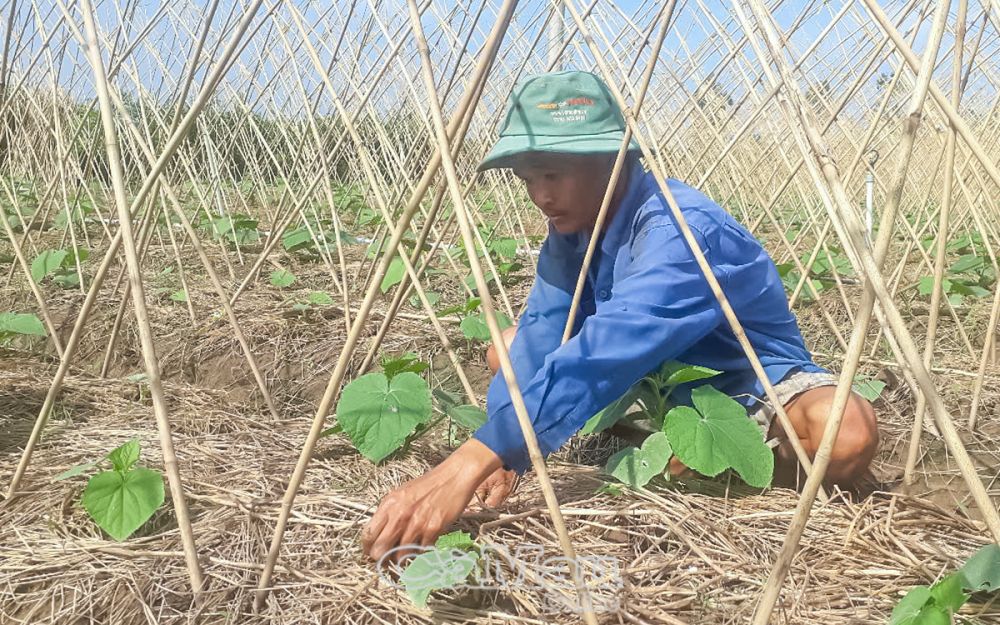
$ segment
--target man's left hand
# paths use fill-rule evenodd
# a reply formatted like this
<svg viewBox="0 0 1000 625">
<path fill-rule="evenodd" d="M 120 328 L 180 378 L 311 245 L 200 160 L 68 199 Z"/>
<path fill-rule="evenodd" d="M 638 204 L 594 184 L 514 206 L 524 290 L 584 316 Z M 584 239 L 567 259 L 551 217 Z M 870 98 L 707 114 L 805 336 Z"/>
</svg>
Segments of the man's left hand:
<svg viewBox="0 0 1000 625">
<path fill-rule="evenodd" d="M 402 485 L 389 493 L 382 501 L 361 536 L 363 551 L 374 561 L 392 550 L 391 559 L 397 562 L 410 553 L 415 553 L 416 549 L 395 549 L 401 547 L 433 545 L 436 540 L 465 510 L 476 490 L 484 480 L 502 466 L 502 461 L 495 453 L 476 439 L 470 439 L 449 456 L 445 461 L 423 475 Z"/>
</svg>

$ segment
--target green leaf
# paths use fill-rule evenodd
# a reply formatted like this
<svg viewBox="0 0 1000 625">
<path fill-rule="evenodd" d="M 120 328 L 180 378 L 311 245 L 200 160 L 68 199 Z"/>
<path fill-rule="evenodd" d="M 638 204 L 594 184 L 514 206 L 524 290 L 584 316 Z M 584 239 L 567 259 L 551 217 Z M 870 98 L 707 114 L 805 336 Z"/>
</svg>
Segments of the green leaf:
<svg viewBox="0 0 1000 625">
<path fill-rule="evenodd" d="M 763 434 L 757 424 L 748 418 L 745 408 L 734 400 L 709 385 L 703 385 L 691 391 L 694 408 L 683 406 L 676 407 L 667 414 L 664 423 L 664 430 L 676 455 L 687 466 L 711 478 L 729 468 L 733 468 L 745 482 L 755 487 L 762 488 L 770 485 L 773 473 L 774 457 L 769 447 L 765 444 Z"/>
<path fill-rule="evenodd" d="M 475 550 L 478 547 L 468 532 L 460 531 L 457 530 L 440 536 L 435 543 L 435 547 L 439 549 L 455 549 L 467 551 Z"/>
<path fill-rule="evenodd" d="M 465 581 L 474 568 L 479 558 L 476 552 L 461 552 L 460 550 L 435 548 L 412 559 L 404 572 L 399 577 L 413 603 L 421 607 L 425 607 L 429 593 L 435 590 L 451 588 Z"/>
<path fill-rule="evenodd" d="M 641 400 L 647 406 L 657 405 L 650 384 L 643 378 L 631 387 L 619 398 L 607 406 L 587 421 L 579 432 L 585 435 L 600 432 L 609 428 L 622 419 L 626 414 L 629 408 Z"/>
<path fill-rule="evenodd" d="M 304 227 L 300 227 L 285 233 L 282 238 L 282 244 L 285 250 L 291 252 L 312 248 L 314 242 L 311 234 L 308 229 Z"/>
<path fill-rule="evenodd" d="M 705 379 L 719 375 L 722 372 L 709 368 L 696 365 L 690 365 L 675 361 L 667 361 L 661 368 L 659 373 L 660 387 L 668 386 L 673 387 L 682 384 Z"/>
<path fill-rule="evenodd" d="M 432 308 L 435 307 L 440 300 L 440 294 L 430 291 L 425 291 L 425 295 Z M 422 308 L 422 305 L 418 296 L 413 294 L 409 299 L 409 303 L 416 308 Z"/>
<path fill-rule="evenodd" d="M 964 575 L 960 571 L 945 577 L 930 587 L 930 593 L 936 606 L 951 613 L 955 613 L 967 601 L 968 597 L 963 590 L 963 586 L 967 583 Z"/>
<path fill-rule="evenodd" d="M 111 461 L 115 471 L 125 473 L 132 469 L 132 468 L 138 460 L 140 455 L 140 445 L 137 439 L 133 439 L 113 450 L 107 455 L 107 459 Z"/>
<path fill-rule="evenodd" d="M 187 302 L 188 298 L 186 290 L 182 289 L 172 293 L 169 297 L 171 301 L 182 302 Z"/>
<path fill-rule="evenodd" d="M 436 387 L 432 392 L 433 398 L 439 403 L 442 410 L 446 412 L 448 408 L 460 405 L 461 399 L 457 396 L 444 390 Z"/>
<path fill-rule="evenodd" d="M 331 296 L 327 293 L 323 291 L 313 291 L 308 294 L 306 298 L 306 303 L 316 306 L 325 306 L 332 305 L 334 302 Z"/>
<path fill-rule="evenodd" d="M 386 293 L 391 287 L 401 282 L 405 273 L 405 265 L 400 257 L 396 255 L 390 264 L 386 272 L 380 285 L 380 289 L 382 293 Z"/>
<path fill-rule="evenodd" d="M 933 290 L 934 278 L 933 276 L 925 276 L 918 282 L 918 292 L 922 295 L 927 296 L 931 294 Z M 952 281 L 947 279 L 943 279 L 941 285 L 942 293 L 947 294 L 952 291 Z"/>
<path fill-rule="evenodd" d="M 516 257 L 517 245 L 517 240 L 510 238 L 506 238 L 493 241 L 488 246 L 489 250 L 501 258 L 505 258 L 510 259 Z"/>
<path fill-rule="evenodd" d="M 595 491 L 595 494 L 607 494 L 613 496 L 621 496 L 624 494 L 624 490 L 618 484 L 612 483 L 605 483 Z"/>
<path fill-rule="evenodd" d="M 36 315 L 29 313 L 15 313 L 5 312 L 0 314 L 0 335 L 11 334 L 38 336 L 47 336 L 44 326 L 41 321 Z"/>
<path fill-rule="evenodd" d="M 360 377 L 345 387 L 337 406 L 337 419 L 360 452 L 374 462 L 379 462 L 399 448 L 418 426 L 427 422 L 431 416 L 431 397 L 426 381 L 414 372 L 403 372 L 389 380 L 383 373 L 371 373 Z"/>
<path fill-rule="evenodd" d="M 467 316 L 460 322 L 460 328 L 464 336 L 468 339 L 486 341 L 490 340 L 490 333 L 486 320 L 485 313 L 481 313 Z M 496 316 L 499 327 L 502 330 L 513 325 L 513 323 L 509 317 L 501 312 L 497 311 Z"/>
<path fill-rule="evenodd" d="M 870 402 L 876 401 L 881 395 L 886 386 L 886 382 L 876 379 L 866 379 L 859 376 L 854 379 L 853 390 Z"/>
<path fill-rule="evenodd" d="M 284 288 L 289 286 L 296 281 L 296 277 L 290 272 L 283 269 L 273 271 L 270 275 L 270 281 L 272 285 L 280 288 Z"/>
<path fill-rule="evenodd" d="M 428 364 L 420 360 L 417 355 L 411 352 L 407 352 L 396 358 L 382 358 L 381 363 L 384 374 L 390 379 L 402 372 L 409 371 L 418 374 L 423 372 L 428 368 Z"/>
<path fill-rule="evenodd" d="M 83 494 L 82 500 L 84 507 L 97 524 L 115 540 L 123 540 L 127 538 L 146 522 L 164 501 L 163 477 L 157 472 L 146 468 L 137 468 L 125 473 L 114 471 L 108 471 L 100 473 L 91 478 Z"/>
<path fill-rule="evenodd" d="M 982 256 L 978 256 L 974 254 L 967 254 L 960 257 L 948 270 L 949 273 L 954 274 L 959 274 L 978 269 L 985 264 L 985 260 Z"/>
<path fill-rule="evenodd" d="M 323 430 L 320 434 L 320 438 L 331 436 L 331 435 L 342 432 L 343 430 L 342 426 L 338 423 L 333 426 L 329 428 Z"/>
<path fill-rule="evenodd" d="M 53 277 L 53 282 L 64 289 L 68 289 L 78 287 L 80 282 L 78 273 L 72 272 L 60 273 L 55 274 Z"/>
<path fill-rule="evenodd" d="M 53 482 L 60 481 L 81 475 L 89 471 L 97 466 L 98 462 L 89 462 L 74 466 L 56 476 L 52 480 Z"/>
<path fill-rule="evenodd" d="M 973 591 L 992 591 L 1000 589 L 1000 546 L 993 544 L 989 544 L 976 552 L 960 570 L 966 579 L 966 588 Z"/>
<path fill-rule="evenodd" d="M 666 435 L 662 432 L 656 432 L 648 437 L 643 443 L 641 448 L 629 447 L 618 452 L 608 460 L 605 471 L 620 481 L 636 488 L 644 486 L 654 477 L 662 473 L 665 469 L 673 452 Z"/>
<path fill-rule="evenodd" d="M 31 274 L 32 278 L 36 283 L 40 283 L 47 276 L 54 272 L 61 267 L 64 260 L 68 254 L 67 250 L 59 249 L 57 250 L 46 250 L 42 252 L 32 261 L 31 268 Z"/>
<path fill-rule="evenodd" d="M 916 586 L 910 590 L 896 606 L 890 617 L 889 625 L 951 625 L 951 617 L 949 613 L 936 606 L 932 597 L 930 588 L 926 586 Z"/>
<path fill-rule="evenodd" d="M 474 431 L 486 423 L 487 419 L 487 413 L 477 406 L 469 405 L 461 405 L 459 406 L 453 406 L 446 409 L 446 414 L 451 418 L 454 423 L 467 430 Z"/>
</svg>

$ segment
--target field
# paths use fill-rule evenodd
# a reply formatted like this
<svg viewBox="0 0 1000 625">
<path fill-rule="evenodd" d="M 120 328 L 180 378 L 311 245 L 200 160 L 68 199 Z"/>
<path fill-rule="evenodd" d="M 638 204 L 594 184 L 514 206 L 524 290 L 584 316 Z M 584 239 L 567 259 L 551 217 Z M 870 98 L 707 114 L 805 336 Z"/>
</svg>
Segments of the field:
<svg viewBox="0 0 1000 625">
<path fill-rule="evenodd" d="M 558 28 L 548 2 L 435 6 L 356 2 L 346 6 L 166 3 L 159 8 L 124 0 L 97 5 L 10 4 L 0 81 L 0 623 L 569 623 L 584 620 L 564 558 L 568 539 L 583 567 L 599 623 L 908 623 L 999 623 L 1000 556 L 978 583 L 966 561 L 999 540 L 1000 404 L 997 128 L 997 21 L 984 8 L 934 3 L 807 2 L 804 7 L 654 2 L 567 4 Z M 558 65 L 611 74 L 631 106 L 649 82 L 636 122 L 646 167 L 700 187 L 760 239 L 775 261 L 806 341 L 819 365 L 849 376 L 876 406 L 881 438 L 869 480 L 849 491 L 800 480 L 796 488 L 753 488 L 737 465 L 713 477 L 622 479 L 611 467 L 640 443 L 604 432 L 579 435 L 546 459 L 548 478 L 529 472 L 499 509 L 472 503 L 453 529 L 470 533 L 479 562 L 496 557 L 493 584 L 441 584 L 425 604 L 362 554 L 359 535 L 384 495 L 444 460 L 485 417 L 490 337 L 522 313 L 548 226 L 517 179 L 505 171 L 474 172 L 503 122 L 503 105 L 516 79 Z M 351 422 L 374 418 L 389 434 L 363 442 Z M 121 507 L 99 502 L 99 475 L 115 481 Z M 907 45 L 937 61 L 933 73 L 907 65 Z M 456 152 L 442 166 L 437 107 Z M 356 399 L 363 384 L 387 385 L 372 405 Z M 89 33 L 105 55 L 96 67 L 86 55 Z M 747 27 L 766 23 L 781 29 L 777 39 Z"/>
</svg>

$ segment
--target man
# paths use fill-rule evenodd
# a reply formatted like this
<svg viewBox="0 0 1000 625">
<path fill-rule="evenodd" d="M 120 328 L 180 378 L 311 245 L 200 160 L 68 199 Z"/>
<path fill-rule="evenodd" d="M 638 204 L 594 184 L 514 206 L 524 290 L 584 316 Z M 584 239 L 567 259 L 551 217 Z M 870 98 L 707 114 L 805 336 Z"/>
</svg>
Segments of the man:
<svg viewBox="0 0 1000 625">
<path fill-rule="evenodd" d="M 642 170 L 634 144 L 614 193 L 589 273 L 571 340 L 560 345 L 579 271 L 625 130 L 623 117 L 604 83 L 591 73 L 562 72 L 530 77 L 514 89 L 500 138 L 479 169 L 509 167 L 525 184 L 531 200 L 549 219 L 550 230 L 539 257 L 538 274 L 510 346 L 510 358 L 543 454 L 552 453 L 582 427 L 586 420 L 667 359 L 706 366 L 724 372 L 707 382 L 745 404 L 770 437 L 781 440 L 776 449 L 778 470 L 795 467 L 795 457 L 764 397 L 763 390 L 698 267 L 652 175 Z M 760 243 L 720 207 L 696 190 L 672 179 L 668 185 L 745 330 L 806 451 L 813 456 L 819 445 L 835 391 L 836 378 L 811 361 L 775 267 Z M 437 467 L 388 494 L 362 534 L 363 548 L 375 560 L 398 545 L 430 545 L 463 512 L 476 492 L 485 496 L 486 505 L 497 505 L 509 494 L 515 477 L 531 465 L 503 375 L 492 380 L 487 399 L 488 422 Z M 850 483 L 868 468 L 879 437 L 872 406 L 862 398 L 851 394 L 827 473 L 830 482 Z M 675 462 L 670 469 L 677 473 L 685 468 Z M 677 389 L 683 403 L 685 388 Z"/>
</svg>

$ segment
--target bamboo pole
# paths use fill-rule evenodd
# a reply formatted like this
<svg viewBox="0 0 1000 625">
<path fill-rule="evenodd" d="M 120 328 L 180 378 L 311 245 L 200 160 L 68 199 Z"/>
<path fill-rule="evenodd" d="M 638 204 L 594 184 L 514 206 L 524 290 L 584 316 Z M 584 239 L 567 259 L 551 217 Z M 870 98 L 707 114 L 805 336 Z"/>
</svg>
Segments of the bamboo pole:
<svg viewBox="0 0 1000 625">
<path fill-rule="evenodd" d="M 817 132 L 800 99 L 796 82 L 787 73 L 787 67 L 776 43 L 776 37 L 769 19 L 763 14 L 758 0 L 751 0 L 751 5 L 765 34 L 765 40 L 773 51 L 771 57 L 785 75 L 789 99 L 796 112 L 836 202 L 834 206 L 839 209 L 830 216 L 847 221 L 854 251 L 860 255 L 866 278 L 869 283 L 862 301 L 862 311 L 868 308 L 865 304 L 874 302 L 873 294 L 877 297 L 892 330 L 896 335 L 922 391 L 926 393 L 939 427 L 995 539 L 1000 540 L 1000 519 L 979 479 L 950 417 L 935 390 L 918 352 L 894 303 L 888 295 L 876 261 L 865 245 L 863 229 L 847 198 L 823 140 Z M 812 504 L 812 498 L 821 476 L 810 476 L 791 524 L 788 537 L 765 589 L 765 594 L 758 605 L 754 620 L 755 625 L 767 623 L 780 590 L 780 586 L 796 549 L 798 540 Z M 831 422 L 846 403 L 847 390 L 840 384 L 831 414 Z M 824 434 L 824 444 L 830 447 L 840 423 L 829 424 Z M 884 237 L 888 240 L 891 221 L 885 227 Z M 856 360 L 847 362 L 848 367 L 856 366 Z M 915 123 L 917 119 L 910 117 L 908 123 Z"/>
<path fill-rule="evenodd" d="M 475 251 L 475 240 L 453 160 L 433 77 L 429 52 L 414 0 L 408 0 L 411 25 L 422 60 L 421 70 L 428 96 L 440 154 L 453 205 L 466 247 L 470 268 L 474 277 L 489 331 L 499 359 L 500 367 L 508 386 L 518 422 L 526 442 L 531 463 L 537 475 L 544 499 L 563 552 L 569 564 L 583 612 L 583 620 L 590 625 L 597 625 L 591 598 L 587 588 L 550 479 L 516 378 L 496 316 L 492 295 Z"/>
<path fill-rule="evenodd" d="M 130 287 L 152 402 L 158 430 L 164 465 L 192 589 L 197 600 L 203 588 L 203 580 L 198 560 L 196 544 L 189 516 L 176 456 L 174 452 L 170 421 L 146 307 L 140 267 L 135 245 L 121 159 L 105 70 L 98 45 L 92 5 L 89 0 L 81 0 L 87 46 L 87 54 L 94 72 L 95 86 L 99 102 L 106 146 L 128 270 Z"/>
<path fill-rule="evenodd" d="M 564 344 L 571 338 L 578 309 L 594 253 L 603 230 L 608 210 L 615 192 L 632 138 L 632 127 L 626 127 L 623 139 L 616 155 L 608 185 L 603 196 L 581 265 L 561 341 Z M 642 78 L 636 98 L 630 113 L 635 117 L 641 109 L 662 45 L 666 37 L 676 4 L 676 0 L 670 0 L 663 8 L 664 17 L 662 27 L 652 48 L 649 62 Z"/>
<path fill-rule="evenodd" d="M 99 267 L 93 278 L 86 297 L 81 307 L 69 339 L 64 348 L 64 354 L 44 400 L 7 491 L 7 498 L 13 497 L 30 462 L 32 454 L 53 406 L 82 335 L 83 330 L 108 270 L 116 256 L 124 233 L 120 228 L 112 239 Z M 139 192 L 134 197 L 128 213 L 133 214 L 145 199 L 146 195 L 162 172 L 171 156 L 175 153 L 188 129 L 206 103 L 212 90 L 204 87 L 174 133 L 167 142 L 156 162 L 148 173 Z M 210 75 L 210 79 L 224 70 L 231 55 L 235 53 L 238 42 L 249 26 L 263 0 L 256 0 L 245 13 L 224 53 Z M 68 17 L 68 10 L 61 0 L 58 7 Z M 208 85 L 215 81 L 209 80 Z"/>
<path fill-rule="evenodd" d="M 255 609 L 260 609 L 267 597 L 289 516 L 317 440 L 345 375 L 351 355 L 364 327 L 378 291 L 378 286 L 392 259 L 392 254 L 384 254 L 367 289 L 362 303 L 355 316 L 353 327 L 347 338 L 321 400 L 282 501 L 278 519 L 255 596 Z M 475 71 L 470 81 L 453 123 L 461 119 L 467 108 L 475 104 L 471 97 L 480 81 L 484 81 L 502 40 L 517 0 L 505 0 L 493 29 L 483 48 Z M 390 238 L 388 249 L 393 250 L 398 248 L 404 234 L 441 162 L 441 155 L 439 150 L 426 168 L 424 176 L 398 220 Z"/>
<path fill-rule="evenodd" d="M 929 369 L 932 363 L 941 301 L 945 260 L 948 241 L 947 236 L 952 203 L 952 194 L 954 183 L 956 147 L 956 134 L 954 128 L 949 128 L 946 144 L 944 160 L 944 177 L 940 210 L 929 316 L 924 347 L 924 366 Z M 965 23 L 967 15 L 967 0 L 960 0 L 956 21 L 952 76 L 952 92 L 951 103 L 957 111 L 961 98 L 962 55 L 965 36 Z M 915 467 L 918 458 L 920 437 L 926 408 L 926 401 L 923 394 L 919 392 L 906 458 L 903 479 L 904 485 L 909 486 L 913 484 Z M 927 65 L 926 59 L 922 64 Z"/>
</svg>

